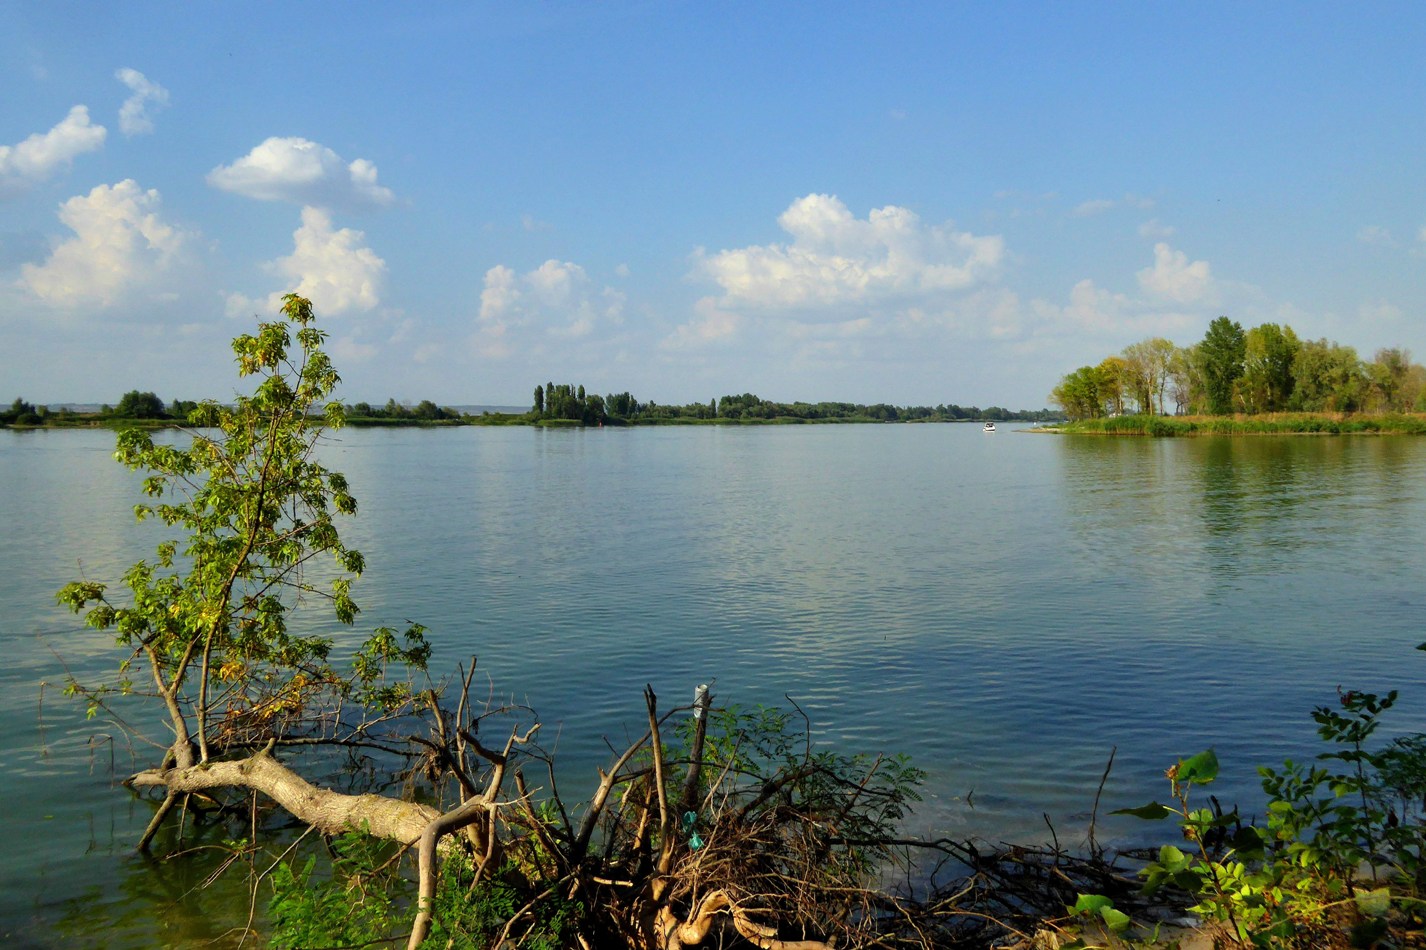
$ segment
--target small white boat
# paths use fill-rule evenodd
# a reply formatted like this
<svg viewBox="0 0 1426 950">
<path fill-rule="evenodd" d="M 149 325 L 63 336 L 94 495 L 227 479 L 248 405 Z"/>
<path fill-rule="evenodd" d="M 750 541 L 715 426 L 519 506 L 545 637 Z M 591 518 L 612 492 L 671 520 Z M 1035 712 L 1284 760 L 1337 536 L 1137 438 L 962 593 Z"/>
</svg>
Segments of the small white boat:
<svg viewBox="0 0 1426 950">
<path fill-rule="evenodd" d="M 995 423 L 988 421 L 983 424 L 983 431 L 987 433 L 992 433 L 996 431 Z"/>
</svg>

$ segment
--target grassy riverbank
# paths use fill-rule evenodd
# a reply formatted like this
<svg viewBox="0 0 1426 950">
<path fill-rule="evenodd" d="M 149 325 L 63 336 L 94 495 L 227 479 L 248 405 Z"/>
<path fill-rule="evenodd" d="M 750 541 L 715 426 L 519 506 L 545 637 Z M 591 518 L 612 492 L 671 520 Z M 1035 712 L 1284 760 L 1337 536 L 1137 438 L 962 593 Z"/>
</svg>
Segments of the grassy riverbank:
<svg viewBox="0 0 1426 950">
<path fill-rule="evenodd" d="M 1316 435 L 1373 434 L 1426 435 L 1426 414 L 1275 413 L 1271 414 L 1223 416 L 1187 416 L 1179 417 L 1140 415 L 1086 419 L 1060 424 L 1046 430 L 1072 434 L 1127 435 L 1162 437 L 1208 435 Z"/>
</svg>

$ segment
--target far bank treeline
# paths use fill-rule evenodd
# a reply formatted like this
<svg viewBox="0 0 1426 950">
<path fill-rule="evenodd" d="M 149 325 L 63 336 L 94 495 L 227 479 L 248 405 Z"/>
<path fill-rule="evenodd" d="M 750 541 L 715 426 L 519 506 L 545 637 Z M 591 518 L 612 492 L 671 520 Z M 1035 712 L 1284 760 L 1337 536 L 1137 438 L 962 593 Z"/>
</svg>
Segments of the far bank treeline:
<svg viewBox="0 0 1426 950">
<path fill-rule="evenodd" d="M 490 411 L 472 414 L 424 400 L 412 406 L 390 399 L 382 406 L 360 401 L 344 405 L 348 424 L 380 426 L 434 425 L 533 425 L 560 427 L 678 424 L 777 424 L 996 421 L 1053 421 L 1064 417 L 1053 410 L 1010 410 L 996 406 L 985 408 L 950 405 L 899 407 L 883 403 L 865 405 L 847 402 L 785 403 L 763 399 L 750 393 L 683 405 L 665 405 L 637 399 L 628 392 L 605 395 L 587 392 L 583 385 L 548 383 L 536 386 L 529 411 L 508 413 Z M 153 392 L 127 392 L 115 406 L 104 405 L 98 412 L 79 412 L 68 408 L 53 410 L 17 398 L 7 410 L 0 408 L 0 426 L 160 425 L 184 423 L 198 403 L 178 399 L 167 405 Z"/>
<path fill-rule="evenodd" d="M 765 400 L 753 394 L 729 395 L 703 403 L 664 405 L 652 401 L 642 402 L 628 392 L 603 396 L 586 392 L 584 385 L 549 383 L 535 387 L 531 410 L 517 420 L 547 424 L 681 424 L 718 423 L 899 422 L 1011 421 L 1044 421 L 1061 417 L 1050 410 L 1014 411 L 996 406 L 985 408 L 950 405 L 899 407 L 883 403 L 868 405 L 847 402 L 787 403 Z"/>
<path fill-rule="evenodd" d="M 1360 358 L 1354 348 L 1325 340 L 1301 340 L 1290 326 L 1265 323 L 1245 331 L 1239 323 L 1223 316 L 1211 321 L 1203 340 L 1183 348 L 1163 338 L 1150 338 L 1131 345 L 1093 366 L 1083 366 L 1065 376 L 1049 396 L 1072 421 L 1126 415 L 1250 415 L 1287 412 L 1316 413 L 1402 413 L 1426 411 L 1426 368 L 1412 362 L 1409 351 L 1398 348 L 1379 349 L 1370 362 Z"/>
</svg>

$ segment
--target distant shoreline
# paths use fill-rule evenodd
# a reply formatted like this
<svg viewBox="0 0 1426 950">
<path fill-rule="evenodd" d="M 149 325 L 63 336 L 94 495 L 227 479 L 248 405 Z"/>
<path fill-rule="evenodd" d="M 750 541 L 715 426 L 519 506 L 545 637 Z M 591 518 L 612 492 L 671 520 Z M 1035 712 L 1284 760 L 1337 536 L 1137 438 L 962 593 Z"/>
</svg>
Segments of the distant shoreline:
<svg viewBox="0 0 1426 950">
<path fill-rule="evenodd" d="M 552 419 L 531 419 L 528 413 L 487 413 L 435 420 L 408 418 L 399 419 L 358 417 L 345 419 L 344 428 L 441 428 L 519 426 L 538 428 L 633 428 L 681 426 L 870 425 L 961 424 L 981 424 L 983 419 L 880 419 L 865 417 L 810 418 L 781 416 L 769 418 L 717 418 L 699 419 L 682 417 L 630 420 L 609 419 L 602 425 L 585 425 L 577 421 Z M 67 415 L 52 415 L 39 423 L 0 423 L 0 428 L 19 431 L 66 429 L 117 429 L 130 428 L 156 429 L 192 427 L 186 420 L 125 418 L 74 413 Z M 1039 422 L 1036 427 L 1047 431 L 1059 431 Z M 998 422 L 1019 422 L 1024 420 L 994 420 Z M 1064 424 L 1048 423 L 1051 427 Z"/>
</svg>

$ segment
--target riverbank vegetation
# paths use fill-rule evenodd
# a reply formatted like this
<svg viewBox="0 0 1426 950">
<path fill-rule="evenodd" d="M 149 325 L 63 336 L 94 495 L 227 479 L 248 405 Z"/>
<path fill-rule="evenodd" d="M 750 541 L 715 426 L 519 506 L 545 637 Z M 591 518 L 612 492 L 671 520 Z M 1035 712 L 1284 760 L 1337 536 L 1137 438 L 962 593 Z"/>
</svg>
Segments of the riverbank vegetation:
<svg viewBox="0 0 1426 950">
<path fill-rule="evenodd" d="M 289 295 L 282 319 L 234 340 L 240 374 L 256 384 L 231 407 L 205 402 L 192 412 L 197 430 L 187 446 L 160 445 L 141 427 L 120 432 L 116 459 L 145 475 L 139 516 L 169 528 L 152 557 L 136 563 L 113 585 L 87 578 L 64 587 L 58 598 L 120 647 L 115 672 L 105 683 L 70 680 L 66 691 L 114 723 L 162 722 L 160 734 L 132 744 L 156 752 L 124 785 L 154 807 L 137 847 L 179 862 L 221 848 L 227 873 L 249 873 L 255 901 L 268 904 L 259 934 L 277 947 L 465 947 L 819 950 L 834 947 L 937 948 L 1149 946 L 1156 916 L 1190 906 L 1218 947 L 1406 946 L 1421 936 L 1425 865 L 1426 737 L 1413 734 L 1382 743 L 1374 733 L 1396 696 L 1347 693 L 1316 717 L 1329 749 L 1320 766 L 1263 770 L 1270 803 L 1265 823 L 1189 800 L 1217 771 L 1211 752 L 1182 760 L 1170 770 L 1172 801 L 1129 810 L 1142 819 L 1176 819 L 1189 846 L 1168 845 L 1149 855 L 1107 853 L 1090 833 L 1084 848 L 1029 848 L 904 837 L 900 824 L 920 796 L 923 774 L 901 756 L 855 755 L 815 744 L 801 710 L 721 708 L 706 686 L 672 707 L 646 688 L 635 732 L 611 748 L 589 799 L 574 804 L 560 794 L 554 762 L 532 709 L 473 690 L 475 657 L 438 682 L 427 677 L 432 645 L 420 624 L 336 639 L 292 615 L 299 607 L 351 628 L 360 614 L 351 592 L 367 562 L 341 540 L 338 523 L 358 510 L 344 477 L 318 463 L 314 450 L 324 431 L 344 424 L 344 407 L 328 399 L 337 382 L 307 301 Z"/>
<path fill-rule="evenodd" d="M 1209 435 L 1314 435 L 1383 434 L 1426 435 L 1426 415 L 1394 413 L 1370 414 L 1322 413 L 1274 413 L 1254 416 L 1179 416 L 1133 415 L 1087 418 L 1055 426 L 1055 431 L 1067 433 L 1115 435 L 1142 435 L 1158 437 Z"/>
<path fill-rule="evenodd" d="M 1212 321 L 1202 341 L 1184 348 L 1160 337 L 1138 342 L 1094 365 L 1080 367 L 1064 377 L 1050 395 L 1070 420 L 1109 418 L 1129 414 L 1143 416 L 1255 416 L 1288 413 L 1364 414 L 1373 415 L 1426 412 L 1426 368 L 1411 361 L 1410 352 L 1396 347 L 1378 350 L 1371 361 L 1361 359 L 1353 348 L 1327 340 L 1301 340 L 1290 326 L 1265 323 L 1247 330 L 1224 316 Z"/>
</svg>

